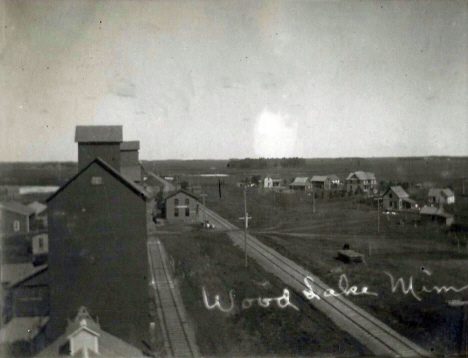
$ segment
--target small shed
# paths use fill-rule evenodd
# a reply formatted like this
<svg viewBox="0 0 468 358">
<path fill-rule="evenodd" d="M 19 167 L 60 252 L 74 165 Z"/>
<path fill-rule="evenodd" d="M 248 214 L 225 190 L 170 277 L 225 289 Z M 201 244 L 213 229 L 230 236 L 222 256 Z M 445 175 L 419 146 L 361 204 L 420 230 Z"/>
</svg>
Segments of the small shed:
<svg viewBox="0 0 468 358">
<path fill-rule="evenodd" d="M 446 213 L 442 208 L 428 206 L 424 206 L 420 211 L 420 219 L 422 223 L 433 223 L 447 226 L 451 226 L 454 220 L 454 216 L 450 213 Z"/>
<path fill-rule="evenodd" d="M 307 177 L 296 177 L 293 182 L 289 185 L 289 188 L 293 190 L 304 191 L 310 190 L 312 186 L 312 185 L 309 178 Z"/>
</svg>

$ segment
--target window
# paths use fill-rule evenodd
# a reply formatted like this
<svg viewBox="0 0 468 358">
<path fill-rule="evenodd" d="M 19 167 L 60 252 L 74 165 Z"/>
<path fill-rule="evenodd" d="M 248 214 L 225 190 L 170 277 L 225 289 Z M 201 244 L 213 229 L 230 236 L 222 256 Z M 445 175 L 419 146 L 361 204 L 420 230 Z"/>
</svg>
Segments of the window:
<svg viewBox="0 0 468 358">
<path fill-rule="evenodd" d="M 15 220 L 13 224 L 14 230 L 16 232 L 20 231 L 20 222 L 17 220 Z"/>
<path fill-rule="evenodd" d="M 95 186 L 99 185 L 103 185 L 103 179 L 104 178 L 95 176 L 91 178 L 91 185 Z"/>
<path fill-rule="evenodd" d="M 43 249 L 44 247 L 43 238 L 39 238 L 38 241 L 38 245 L 40 249 Z"/>
<path fill-rule="evenodd" d="M 174 210 L 174 216 L 177 217 L 179 216 L 179 209 L 176 207 Z"/>
<path fill-rule="evenodd" d="M 175 198 L 174 201 L 174 205 L 177 205 L 175 206 L 179 205 L 179 199 Z"/>
<path fill-rule="evenodd" d="M 190 209 L 188 207 L 186 208 L 185 209 L 185 216 L 188 217 L 189 217 L 190 213 Z"/>
<path fill-rule="evenodd" d="M 185 205 L 189 205 L 189 201 L 190 201 L 187 197 L 185 200 Z"/>
<path fill-rule="evenodd" d="M 392 193 L 390 193 L 389 196 L 389 198 L 392 198 Z"/>
</svg>

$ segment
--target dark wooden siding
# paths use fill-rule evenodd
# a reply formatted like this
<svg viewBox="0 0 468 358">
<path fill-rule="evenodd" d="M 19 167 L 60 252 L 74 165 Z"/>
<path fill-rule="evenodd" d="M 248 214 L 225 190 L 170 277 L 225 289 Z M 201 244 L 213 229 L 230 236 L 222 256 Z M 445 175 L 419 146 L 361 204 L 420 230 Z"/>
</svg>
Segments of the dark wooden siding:
<svg viewBox="0 0 468 358">
<path fill-rule="evenodd" d="M 78 172 L 84 168 L 92 161 L 98 157 L 102 159 L 119 172 L 120 168 L 120 143 L 79 143 L 78 148 Z"/>
<path fill-rule="evenodd" d="M 73 317 L 80 306 L 84 305 L 93 316 L 99 316 L 101 328 L 140 348 L 142 339 L 148 341 L 149 320 L 148 315 L 148 272 L 146 218 L 146 202 L 96 163 L 94 163 L 49 203 L 49 266 L 51 285 L 51 319 L 47 333 L 49 338 L 54 338 L 65 331 L 67 318 Z M 101 177 L 103 185 L 91 185 L 91 177 Z"/>
<path fill-rule="evenodd" d="M 197 209 L 198 201 L 192 197 L 184 193 L 178 193 L 171 197 L 166 200 L 166 219 L 169 221 L 193 221 L 197 219 Z M 185 216 L 185 208 L 186 205 L 185 200 L 188 199 L 189 201 L 188 207 L 189 211 L 189 217 Z M 176 218 L 175 213 L 176 208 L 179 214 Z M 176 198 L 178 200 L 178 204 L 176 206 L 175 202 Z M 179 206 L 179 208 L 176 207 Z"/>
<path fill-rule="evenodd" d="M 27 216 L 18 213 L 3 209 L 0 209 L 0 235 L 19 234 L 28 232 L 28 220 Z M 14 221 L 18 220 L 20 224 L 20 230 L 15 232 L 14 229 Z"/>
</svg>

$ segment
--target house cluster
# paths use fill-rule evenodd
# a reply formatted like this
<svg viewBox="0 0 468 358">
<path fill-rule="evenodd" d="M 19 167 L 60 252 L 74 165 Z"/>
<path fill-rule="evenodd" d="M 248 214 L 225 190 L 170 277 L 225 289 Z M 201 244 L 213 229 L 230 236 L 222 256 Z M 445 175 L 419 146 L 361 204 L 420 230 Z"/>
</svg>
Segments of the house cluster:
<svg viewBox="0 0 468 358">
<path fill-rule="evenodd" d="M 48 263 L 34 266 L 32 262 L 3 286 L 8 292 L 9 321 L 4 322 L 0 335 L 0 343 L 11 343 L 18 340 L 41 341 L 45 349 L 40 355 L 49 357 L 62 356 L 95 356 L 113 352 L 119 356 L 142 356 L 151 341 L 151 329 L 152 319 L 148 288 L 147 232 L 154 200 L 142 185 L 142 170 L 138 159 L 139 141 L 124 142 L 122 126 L 76 126 L 75 139 L 78 146 L 78 172 L 47 199 L 48 242 L 45 235 L 38 235 L 36 240 L 38 252 L 48 251 Z M 42 214 L 43 206 L 36 203 L 26 208 L 9 204 L 2 207 L 2 219 L 5 212 L 9 219 L 0 221 L 11 223 L 4 229 L 12 232 L 29 231 L 31 216 Z M 93 319 L 82 306 L 86 307 L 99 321 Z M 69 323 L 68 318 L 75 316 L 75 320 Z"/>
<path fill-rule="evenodd" d="M 267 175 L 262 182 L 265 189 L 288 189 L 296 191 L 312 191 L 317 190 L 322 191 L 337 190 L 341 190 L 345 189 L 347 192 L 358 193 L 373 193 L 377 188 L 375 174 L 361 171 L 350 173 L 343 184 L 338 176 L 334 174 L 324 175 L 315 175 L 311 177 L 296 177 L 293 181 L 289 183 L 284 179 L 277 177 Z"/>
<path fill-rule="evenodd" d="M 392 186 L 383 194 L 382 199 L 383 210 L 390 211 L 402 211 L 419 210 L 420 221 L 425 223 L 432 222 L 442 224 L 449 226 L 453 223 L 454 219 L 453 215 L 445 211 L 445 207 L 455 203 L 455 196 L 452 190 L 448 188 L 441 189 L 437 188 L 430 189 L 427 196 L 426 203 L 422 208 L 419 208 L 415 200 L 411 199 L 404 189 L 400 186 Z"/>
</svg>

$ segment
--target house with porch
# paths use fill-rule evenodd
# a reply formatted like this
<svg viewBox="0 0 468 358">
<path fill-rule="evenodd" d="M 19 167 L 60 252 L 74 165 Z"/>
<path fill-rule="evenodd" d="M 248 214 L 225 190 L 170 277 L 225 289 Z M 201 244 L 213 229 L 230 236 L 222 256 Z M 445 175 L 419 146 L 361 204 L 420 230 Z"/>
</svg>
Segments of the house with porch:
<svg viewBox="0 0 468 358">
<path fill-rule="evenodd" d="M 395 186 L 388 188 L 382 197 L 383 210 L 388 211 L 392 211 L 396 210 L 400 211 L 407 210 L 413 210 L 417 209 L 417 205 L 415 201 L 411 199 L 404 189 L 400 186 Z"/>
<path fill-rule="evenodd" d="M 289 188 L 293 190 L 300 191 L 307 191 L 311 189 L 312 187 L 312 185 L 309 178 L 307 177 L 296 177 L 293 182 L 289 184 Z"/>
<path fill-rule="evenodd" d="M 370 192 L 377 187 L 377 182 L 374 173 L 361 171 L 357 171 L 349 174 L 345 181 L 346 187 L 346 191 L 354 193 L 357 191 L 360 191 L 366 193 Z"/>
</svg>

